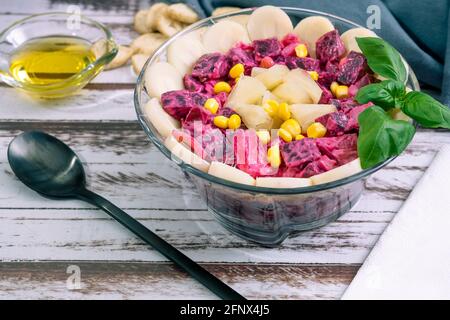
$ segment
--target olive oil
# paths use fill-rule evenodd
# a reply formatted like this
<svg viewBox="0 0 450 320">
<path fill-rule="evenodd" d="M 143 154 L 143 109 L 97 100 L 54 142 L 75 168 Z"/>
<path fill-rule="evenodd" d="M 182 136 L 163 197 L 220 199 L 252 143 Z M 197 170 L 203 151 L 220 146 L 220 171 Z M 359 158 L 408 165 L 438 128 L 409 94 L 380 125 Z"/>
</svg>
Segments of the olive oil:
<svg viewBox="0 0 450 320">
<path fill-rule="evenodd" d="M 26 42 L 17 48 L 13 53 L 10 60 L 10 73 L 14 79 L 22 83 L 33 85 L 45 85 L 60 82 L 69 78 L 75 75 L 84 69 L 97 59 L 91 48 L 91 43 L 83 39 L 77 37 L 59 36 L 52 36 L 33 39 Z"/>
</svg>

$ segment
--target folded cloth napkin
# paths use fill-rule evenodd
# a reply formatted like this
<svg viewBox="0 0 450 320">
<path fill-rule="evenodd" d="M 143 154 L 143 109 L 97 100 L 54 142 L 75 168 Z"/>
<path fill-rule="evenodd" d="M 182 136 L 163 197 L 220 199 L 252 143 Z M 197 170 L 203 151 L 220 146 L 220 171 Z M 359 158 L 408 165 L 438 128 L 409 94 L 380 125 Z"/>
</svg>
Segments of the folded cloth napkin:
<svg viewBox="0 0 450 320">
<path fill-rule="evenodd" d="M 378 6 L 380 13 L 380 29 L 374 31 L 396 47 L 410 64 L 414 70 L 421 83 L 426 85 L 429 92 L 444 103 L 450 106 L 450 34 L 449 1 L 445 0 L 350 0 L 285 0 L 281 1 L 269 0 L 186 0 L 190 4 L 204 15 L 210 15 L 215 8 L 223 6 L 251 7 L 269 4 L 274 5 L 313 9 L 337 15 L 348 19 L 366 27 L 368 18 L 373 12 L 373 6 Z"/>
<path fill-rule="evenodd" d="M 407 200 L 384 232 L 345 293 L 342 299 L 450 299 L 450 200 L 448 196 L 448 187 L 450 180 L 450 144 L 440 151 Z"/>
</svg>

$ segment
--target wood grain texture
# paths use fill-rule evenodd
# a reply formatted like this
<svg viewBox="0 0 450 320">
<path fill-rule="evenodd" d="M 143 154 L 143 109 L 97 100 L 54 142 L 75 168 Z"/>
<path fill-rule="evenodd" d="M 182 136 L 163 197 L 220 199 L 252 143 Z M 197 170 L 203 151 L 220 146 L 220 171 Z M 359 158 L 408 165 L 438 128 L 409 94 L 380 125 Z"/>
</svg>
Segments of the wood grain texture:
<svg viewBox="0 0 450 320">
<path fill-rule="evenodd" d="M 25 297 L 29 299 L 162 299 L 166 298 L 175 299 L 216 299 L 212 294 L 170 264 L 162 263 L 130 263 L 102 262 L 90 263 L 75 261 L 66 261 L 62 262 L 0 263 L 0 299 L 19 299 Z M 248 264 L 202 264 L 205 268 L 224 281 L 249 299 L 338 299 L 355 274 L 359 266 L 355 265 L 340 266 L 336 265 L 302 265 L 264 264 L 260 265 Z M 77 290 L 69 290 L 66 283 L 70 274 L 65 273 L 69 265 L 75 265 L 79 267 L 81 272 L 81 288 Z"/>
</svg>

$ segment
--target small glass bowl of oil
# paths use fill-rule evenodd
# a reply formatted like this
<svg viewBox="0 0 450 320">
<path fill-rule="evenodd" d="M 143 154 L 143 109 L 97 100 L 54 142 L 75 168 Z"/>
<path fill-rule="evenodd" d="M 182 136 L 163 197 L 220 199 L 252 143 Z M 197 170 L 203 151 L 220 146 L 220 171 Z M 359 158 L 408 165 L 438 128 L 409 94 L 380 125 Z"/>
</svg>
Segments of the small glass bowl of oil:
<svg viewBox="0 0 450 320">
<path fill-rule="evenodd" d="M 114 57 L 117 53 L 117 47 L 109 30 L 102 24 L 83 16 L 66 13 L 48 13 L 34 15 L 18 21 L 0 33 L 0 79 L 10 85 L 38 97 L 57 98 L 69 95 L 79 90 L 95 77 Z"/>
</svg>

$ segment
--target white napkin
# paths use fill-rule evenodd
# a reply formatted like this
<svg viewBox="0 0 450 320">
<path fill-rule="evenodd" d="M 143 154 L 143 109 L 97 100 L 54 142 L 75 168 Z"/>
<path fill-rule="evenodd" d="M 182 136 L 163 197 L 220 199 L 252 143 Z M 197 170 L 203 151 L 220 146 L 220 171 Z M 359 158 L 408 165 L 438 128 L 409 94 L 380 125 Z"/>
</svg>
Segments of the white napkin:
<svg viewBox="0 0 450 320">
<path fill-rule="evenodd" d="M 343 299 L 450 299 L 450 144 L 442 148 L 393 220 L 382 235 L 342 298 Z"/>
</svg>

